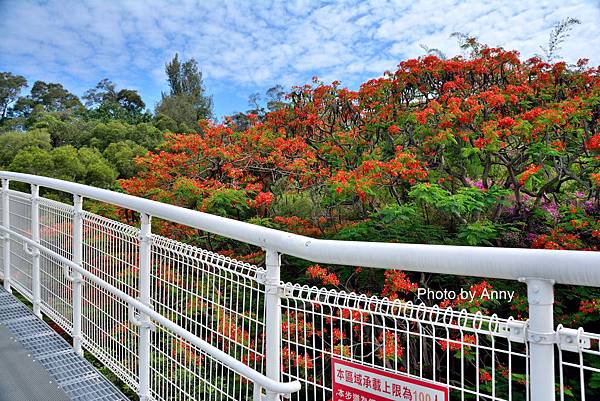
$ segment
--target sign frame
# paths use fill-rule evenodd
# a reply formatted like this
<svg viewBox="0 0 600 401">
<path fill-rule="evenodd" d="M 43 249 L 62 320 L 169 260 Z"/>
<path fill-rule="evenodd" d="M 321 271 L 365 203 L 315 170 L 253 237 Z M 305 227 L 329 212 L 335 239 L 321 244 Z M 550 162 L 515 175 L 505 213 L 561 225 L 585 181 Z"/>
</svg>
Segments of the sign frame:
<svg viewBox="0 0 600 401">
<path fill-rule="evenodd" d="M 337 358 L 332 358 L 331 368 L 332 376 L 332 400 L 336 400 L 336 390 L 349 390 L 364 397 L 368 400 L 383 401 L 406 400 L 404 397 L 400 398 L 396 396 L 388 396 L 376 394 L 349 386 L 338 380 L 336 374 L 336 367 L 344 366 L 363 371 L 367 373 L 374 374 L 398 381 L 406 383 L 410 385 L 416 385 L 436 391 L 442 392 L 444 398 L 430 399 L 430 401 L 449 401 L 449 387 L 443 384 L 424 379 L 419 379 L 401 374 L 387 371 L 369 366 L 362 365 L 355 362 Z M 413 399 L 413 401 L 424 401 L 417 399 Z"/>
</svg>

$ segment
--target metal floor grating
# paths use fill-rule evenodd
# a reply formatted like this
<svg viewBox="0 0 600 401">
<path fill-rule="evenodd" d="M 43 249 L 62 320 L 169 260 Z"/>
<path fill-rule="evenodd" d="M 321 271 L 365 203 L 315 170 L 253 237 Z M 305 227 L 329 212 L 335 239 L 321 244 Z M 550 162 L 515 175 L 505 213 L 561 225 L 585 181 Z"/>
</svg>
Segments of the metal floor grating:
<svg viewBox="0 0 600 401">
<path fill-rule="evenodd" d="M 4 326 L 10 331 L 12 339 L 23 347 L 34 361 L 43 367 L 54 380 L 57 385 L 71 400 L 84 401 L 108 401 L 129 400 L 115 386 L 106 379 L 86 360 L 75 352 L 70 345 L 44 322 L 33 315 L 32 311 L 15 297 L 0 288 L 0 326 Z"/>
</svg>

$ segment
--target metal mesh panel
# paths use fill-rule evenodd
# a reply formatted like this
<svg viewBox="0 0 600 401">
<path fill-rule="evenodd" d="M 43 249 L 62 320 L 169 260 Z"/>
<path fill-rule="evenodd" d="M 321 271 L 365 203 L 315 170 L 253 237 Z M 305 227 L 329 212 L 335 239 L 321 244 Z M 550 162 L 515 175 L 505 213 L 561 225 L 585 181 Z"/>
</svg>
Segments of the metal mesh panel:
<svg viewBox="0 0 600 401">
<path fill-rule="evenodd" d="M 569 400 L 587 401 L 597 400 L 600 395 L 600 335 L 586 332 L 582 329 L 570 329 L 559 326 L 557 330 L 557 335 L 558 339 L 557 348 L 559 366 L 558 375 L 558 383 L 560 391 L 560 401 Z"/>
<path fill-rule="evenodd" d="M 281 365 L 283 381 L 299 380 L 303 385 L 300 393 L 292 395 L 293 400 L 332 400 L 332 360 L 337 359 L 356 363 L 370 368 L 447 385 L 452 400 L 520 401 L 529 399 L 528 382 L 529 351 L 527 345 L 527 322 L 421 305 L 286 283 L 282 283 Z M 265 270 L 160 236 L 150 235 L 150 307 L 180 326 L 259 372 L 265 372 Z M 253 385 L 244 378 L 165 327 L 157 324 L 150 336 L 151 397 L 157 400 L 252 400 Z M 129 322 L 127 304 L 96 284 L 84 279 L 83 289 L 82 334 L 85 347 L 135 390 L 139 387 L 138 366 L 139 329 Z M 83 268 L 132 297 L 139 297 L 140 229 L 83 211 Z M 556 384 L 562 399 L 592 400 L 600 393 L 600 335 L 559 327 L 556 334 L 559 372 Z M 72 333 L 72 286 L 58 260 L 42 251 L 40 261 L 42 309 L 68 333 Z M 41 244 L 72 261 L 73 206 L 41 198 L 39 212 Z M 31 259 L 20 240 L 11 239 L 11 279 L 16 288 L 31 299 Z M 31 196 L 10 191 L 10 226 L 15 232 L 28 237 L 31 223 Z M 29 342 L 32 349 L 43 346 L 43 338 L 32 328 L 33 319 L 23 318 L 0 300 L 0 306 L 11 327 Z M 94 388 L 92 378 L 84 375 L 77 380 L 89 382 L 90 392 L 103 392 L 101 388 Z M 48 369 L 60 369 L 58 362 L 47 354 Z"/>
<path fill-rule="evenodd" d="M 63 266 L 53 258 L 42 252 L 40 259 L 40 280 L 42 308 L 63 330 L 70 334 L 72 330 L 72 286 L 63 273 Z M 39 208 L 40 234 L 40 243 L 47 248 L 69 259 L 72 257 L 72 230 L 73 208 L 63 203 L 41 198 Z"/>
<path fill-rule="evenodd" d="M 243 263 L 162 237 L 153 236 L 152 257 L 152 303 L 156 311 L 164 315 L 199 337 L 221 349 L 259 371 L 263 371 L 264 290 L 255 278 L 260 269 L 255 266 Z M 238 375 L 222 364 L 163 327 L 157 327 L 152 343 L 153 396 L 158 399 L 246 400 L 252 397 L 252 387 Z"/>
<path fill-rule="evenodd" d="M 128 322 L 128 307 L 126 303 L 99 286 L 86 280 L 83 287 L 82 332 L 85 345 L 106 365 L 133 388 L 137 388 L 138 342 L 138 329 Z M 137 297 L 138 265 L 138 229 L 84 212 L 83 217 L 83 266 L 90 272 L 133 297 Z"/>
<path fill-rule="evenodd" d="M 528 351 L 524 342 L 525 322 L 497 318 L 433 307 L 419 306 L 380 298 L 287 284 L 282 303 L 282 362 L 284 379 L 299 379 L 303 389 L 292 397 L 298 400 L 328 400 L 332 398 L 331 358 L 336 358 L 350 361 L 389 372 L 401 372 L 410 377 L 434 381 L 448 385 L 452 397 L 463 399 L 498 400 L 520 400 L 527 394 L 524 382 L 527 372 Z"/>
<path fill-rule="evenodd" d="M 31 295 L 32 283 L 32 257 L 23 251 L 23 242 L 19 239 L 12 237 L 10 241 L 11 279 L 12 283 L 18 290 L 26 295 Z M 29 238 L 31 237 L 31 201 L 29 195 L 13 191 L 9 192 L 9 206 L 10 228 L 20 234 Z"/>
</svg>

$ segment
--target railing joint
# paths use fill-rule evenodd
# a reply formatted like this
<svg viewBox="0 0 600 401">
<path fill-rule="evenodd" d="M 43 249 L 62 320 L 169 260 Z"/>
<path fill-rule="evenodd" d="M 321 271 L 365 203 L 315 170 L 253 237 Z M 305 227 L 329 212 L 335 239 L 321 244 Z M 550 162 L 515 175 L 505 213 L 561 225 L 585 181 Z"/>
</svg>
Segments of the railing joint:
<svg viewBox="0 0 600 401">
<path fill-rule="evenodd" d="M 138 240 L 140 243 L 140 244 L 142 243 L 150 245 L 153 244 L 153 236 L 149 234 L 142 234 L 141 231 L 138 235 Z"/>
<path fill-rule="evenodd" d="M 256 281 L 260 284 L 264 285 L 266 294 L 272 294 L 282 296 L 288 295 L 282 282 L 276 278 L 268 278 L 265 271 L 260 271 L 256 273 Z"/>
<path fill-rule="evenodd" d="M 71 269 L 68 265 L 64 264 L 62 268 L 63 269 L 63 273 L 66 279 L 70 282 L 75 284 L 79 284 L 83 282 L 83 278 L 80 273 L 79 275 L 77 272 L 71 271 Z"/>
<path fill-rule="evenodd" d="M 128 306 L 128 320 L 135 326 L 141 328 L 146 328 L 154 332 L 156 331 L 156 326 L 150 319 L 146 314 L 137 311 L 134 305 L 130 304 Z"/>
<path fill-rule="evenodd" d="M 38 257 L 40 256 L 40 252 L 38 248 L 34 247 L 31 247 L 31 249 L 29 244 L 24 242 L 23 245 L 23 249 L 25 253 L 34 257 Z"/>
<path fill-rule="evenodd" d="M 527 324 L 523 322 L 511 319 L 510 319 L 505 323 L 500 323 L 498 328 L 498 332 L 506 337 L 510 341 L 514 342 L 525 343 L 527 339 Z"/>
<path fill-rule="evenodd" d="M 557 343 L 557 339 L 556 332 L 542 332 L 527 330 L 527 340 L 531 343 L 542 345 L 552 345 Z"/>
<path fill-rule="evenodd" d="M 566 328 L 561 325 L 557 328 L 556 335 L 556 341 L 560 350 L 575 352 L 580 352 L 581 350 L 590 349 L 591 347 L 591 340 L 587 337 L 583 337 L 584 332 L 583 328 L 576 329 Z"/>
</svg>

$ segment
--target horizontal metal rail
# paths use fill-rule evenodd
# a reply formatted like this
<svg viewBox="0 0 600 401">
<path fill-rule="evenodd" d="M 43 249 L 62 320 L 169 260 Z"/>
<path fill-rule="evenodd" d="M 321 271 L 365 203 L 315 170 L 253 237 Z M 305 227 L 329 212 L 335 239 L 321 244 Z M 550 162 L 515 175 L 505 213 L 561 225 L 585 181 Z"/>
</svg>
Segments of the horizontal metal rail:
<svg viewBox="0 0 600 401">
<path fill-rule="evenodd" d="M 108 203 L 250 244 L 281 254 L 293 256 L 317 263 L 346 265 L 481 277 L 516 280 L 531 278 L 550 280 L 556 283 L 600 287 L 600 252 L 457 246 L 322 240 L 280 231 L 134 196 L 56 179 L 12 172 L 2 171 L 0 178 L 41 186 Z"/>
<path fill-rule="evenodd" d="M 264 375 L 198 337 L 129 295 L 70 260 L 21 234 L 0 225 L 0 232 L 14 237 L 34 248 L 51 256 L 87 279 L 121 299 L 129 305 L 130 319 L 134 319 L 133 317 L 135 310 L 144 314 L 154 321 L 169 329 L 230 368 L 239 374 L 269 391 L 276 393 L 290 394 L 299 391 L 301 386 L 298 380 L 285 383 L 276 381 Z"/>
</svg>

